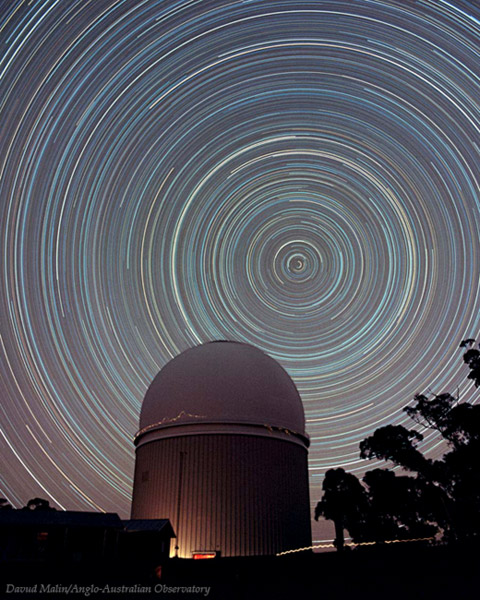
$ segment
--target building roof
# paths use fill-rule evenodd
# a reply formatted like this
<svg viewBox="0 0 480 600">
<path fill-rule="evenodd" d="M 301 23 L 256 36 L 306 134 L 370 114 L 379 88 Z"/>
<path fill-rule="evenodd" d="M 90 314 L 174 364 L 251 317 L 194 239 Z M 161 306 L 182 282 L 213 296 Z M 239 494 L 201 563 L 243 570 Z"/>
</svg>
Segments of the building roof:
<svg viewBox="0 0 480 600">
<path fill-rule="evenodd" d="M 10 509 L 2 509 L 0 512 L 0 526 L 4 525 L 19 526 L 25 525 L 54 526 L 102 527 L 116 528 L 120 529 L 123 527 L 122 522 L 116 513 L 107 513 L 76 511 L 48 510 Z"/>
<path fill-rule="evenodd" d="M 169 362 L 156 376 L 145 395 L 140 418 L 140 435 L 146 431 L 176 425 L 207 423 L 263 425 L 269 427 L 282 428 L 305 436 L 305 420 L 302 402 L 293 381 L 280 364 L 259 349 L 247 344 L 226 341 L 208 343 L 187 350 Z"/>
<path fill-rule="evenodd" d="M 172 537 L 176 537 L 170 522 L 169 519 L 132 519 L 123 521 L 124 530 L 130 532 L 137 532 L 152 531 L 157 532 L 162 531 Z"/>
</svg>

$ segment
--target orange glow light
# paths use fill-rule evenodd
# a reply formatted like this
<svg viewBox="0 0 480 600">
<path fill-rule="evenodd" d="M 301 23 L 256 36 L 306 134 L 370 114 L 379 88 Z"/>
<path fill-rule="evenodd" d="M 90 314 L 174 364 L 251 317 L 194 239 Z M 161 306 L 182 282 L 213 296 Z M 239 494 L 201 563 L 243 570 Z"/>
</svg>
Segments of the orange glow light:
<svg viewBox="0 0 480 600">
<path fill-rule="evenodd" d="M 216 557 L 216 553 L 214 552 L 199 552 L 197 553 L 193 553 L 193 559 L 197 560 L 200 559 L 212 559 Z"/>
</svg>

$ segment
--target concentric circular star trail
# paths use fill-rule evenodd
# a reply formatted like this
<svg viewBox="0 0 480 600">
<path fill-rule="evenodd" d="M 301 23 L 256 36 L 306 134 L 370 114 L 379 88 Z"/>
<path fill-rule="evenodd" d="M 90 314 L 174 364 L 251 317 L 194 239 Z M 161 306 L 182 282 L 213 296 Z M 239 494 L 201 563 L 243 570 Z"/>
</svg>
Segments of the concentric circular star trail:
<svg viewBox="0 0 480 600">
<path fill-rule="evenodd" d="M 14 0 L 2 3 L 0 21 L 0 186 L 2 234 L 1 412 L 2 494 L 17 507 L 37 494 L 65 508 L 113 510 L 128 515 L 133 471 L 132 437 L 137 428 L 140 405 L 149 382 L 169 359 L 191 346 L 220 338 L 252 343 L 279 361 L 294 379 L 304 401 L 311 443 L 312 504 L 319 500 L 322 477 L 328 468 L 341 466 L 359 474 L 367 467 L 359 458 L 358 443 L 382 424 L 407 422 L 402 410 L 416 392 L 461 390 L 462 399 L 475 399 L 457 348 L 461 338 L 477 336 L 480 329 L 480 175 L 480 9 L 477 3 L 453 0 L 260 1 Z M 438 438 L 428 435 L 423 448 L 435 454 Z"/>
</svg>

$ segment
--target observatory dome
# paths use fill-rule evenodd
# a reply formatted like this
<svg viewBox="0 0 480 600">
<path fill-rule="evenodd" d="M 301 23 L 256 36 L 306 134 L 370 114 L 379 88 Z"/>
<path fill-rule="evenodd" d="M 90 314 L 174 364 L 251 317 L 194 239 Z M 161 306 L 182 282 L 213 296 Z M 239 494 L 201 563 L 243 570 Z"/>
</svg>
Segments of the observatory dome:
<svg viewBox="0 0 480 600">
<path fill-rule="evenodd" d="M 217 341 L 204 344 L 187 350 L 170 361 L 156 376 L 145 395 L 140 417 L 140 428 L 137 438 L 145 432 L 172 426 L 203 423 L 256 425 L 284 429 L 306 438 L 303 406 L 298 392 L 290 376 L 276 361 L 257 348 L 243 343 L 224 341 Z"/>
<path fill-rule="evenodd" d="M 260 350 L 247 344 L 216 341 L 187 350 L 169 362 L 156 376 L 145 395 L 140 417 L 140 430 L 135 437 L 136 455 L 132 503 L 132 519 L 170 519 L 176 535 L 174 555 L 183 558 L 195 557 L 198 553 L 220 556 L 272 555 L 283 551 L 311 546 L 311 537 L 308 468 L 308 446 L 302 402 L 292 379 L 278 363 Z"/>
</svg>

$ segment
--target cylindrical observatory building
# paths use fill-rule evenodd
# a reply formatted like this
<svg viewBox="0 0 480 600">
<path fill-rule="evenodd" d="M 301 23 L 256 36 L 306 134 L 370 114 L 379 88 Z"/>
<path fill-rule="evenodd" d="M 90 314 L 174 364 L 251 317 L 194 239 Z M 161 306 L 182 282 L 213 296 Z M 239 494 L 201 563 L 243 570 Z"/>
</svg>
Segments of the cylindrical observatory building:
<svg viewBox="0 0 480 600">
<path fill-rule="evenodd" d="M 136 458 L 131 519 L 169 518 L 177 536 L 175 555 L 185 558 L 211 553 L 223 556 L 267 555 L 311 545 L 311 533 L 307 457 L 309 444 L 301 399 L 291 378 L 277 362 L 255 347 L 235 342 L 212 342 L 185 351 L 167 364 L 154 379 L 145 396 L 140 417 L 140 429 L 135 438 Z"/>
</svg>

